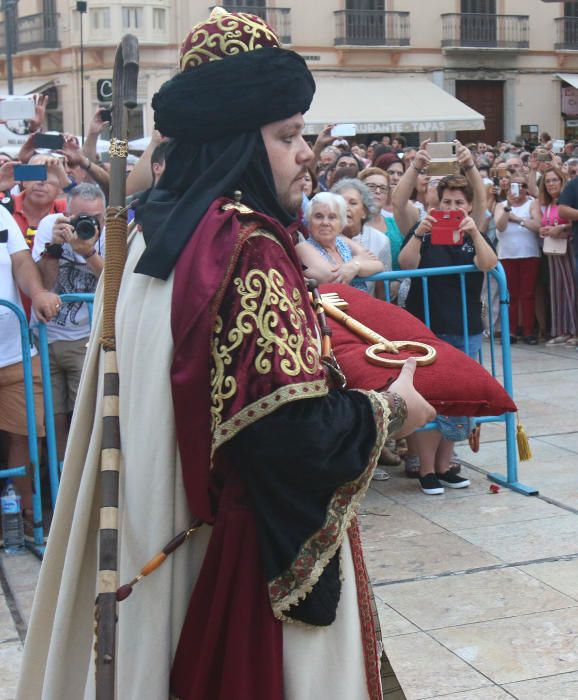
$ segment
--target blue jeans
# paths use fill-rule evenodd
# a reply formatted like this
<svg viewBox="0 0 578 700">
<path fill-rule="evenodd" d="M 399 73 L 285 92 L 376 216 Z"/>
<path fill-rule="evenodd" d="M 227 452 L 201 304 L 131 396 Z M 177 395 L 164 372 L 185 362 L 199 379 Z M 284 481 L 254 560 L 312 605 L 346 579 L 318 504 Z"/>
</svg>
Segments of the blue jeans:
<svg viewBox="0 0 578 700">
<path fill-rule="evenodd" d="M 450 416 L 444 416 L 438 415 L 434 421 L 443 438 L 449 441 L 456 442 L 467 439 L 473 427 L 473 423 L 470 417 Z M 469 349 L 468 355 L 477 361 L 482 342 L 482 334 L 468 335 Z M 465 352 L 465 338 L 461 335 L 438 334 L 438 337 L 463 352 Z"/>
</svg>

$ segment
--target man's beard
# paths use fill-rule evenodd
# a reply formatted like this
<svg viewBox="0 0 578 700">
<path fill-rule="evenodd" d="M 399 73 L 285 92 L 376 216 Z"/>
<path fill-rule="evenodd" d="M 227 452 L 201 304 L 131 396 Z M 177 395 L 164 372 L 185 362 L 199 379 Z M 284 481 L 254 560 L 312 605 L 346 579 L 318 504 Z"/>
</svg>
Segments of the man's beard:
<svg viewBox="0 0 578 700">
<path fill-rule="evenodd" d="M 296 215 L 302 205 L 303 199 L 303 188 L 298 192 L 294 194 L 292 192 L 293 185 L 304 176 L 305 172 L 303 172 L 296 178 L 291 183 L 286 191 L 278 195 L 278 200 L 281 206 L 291 215 Z"/>
<path fill-rule="evenodd" d="M 302 204 L 302 195 L 296 196 L 298 195 L 292 196 L 290 191 L 278 196 L 278 200 L 280 204 L 289 214 L 293 215 L 297 214 Z"/>
</svg>

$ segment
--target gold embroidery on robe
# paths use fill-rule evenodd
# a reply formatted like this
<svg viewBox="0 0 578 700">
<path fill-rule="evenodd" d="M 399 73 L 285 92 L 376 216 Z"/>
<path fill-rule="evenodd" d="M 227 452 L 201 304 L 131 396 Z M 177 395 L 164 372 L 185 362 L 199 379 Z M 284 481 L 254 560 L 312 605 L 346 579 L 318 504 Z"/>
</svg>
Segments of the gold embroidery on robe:
<svg viewBox="0 0 578 700">
<path fill-rule="evenodd" d="M 298 289 L 294 288 L 289 292 L 285 287 L 285 280 L 278 270 L 272 268 L 267 271 L 256 269 L 250 270 L 245 277 L 234 277 L 233 286 L 239 296 L 240 308 L 232 328 L 226 332 L 223 328 L 223 317 L 217 316 L 212 342 L 211 397 L 211 427 L 214 435 L 223 420 L 224 407 L 227 401 L 233 398 L 237 390 L 237 381 L 228 369 L 233 365 L 236 352 L 244 342 L 254 342 L 255 348 L 254 367 L 259 374 L 266 375 L 274 371 L 274 361 L 278 360 L 278 367 L 285 376 L 292 377 L 307 375 L 318 378 L 320 370 L 320 359 L 315 340 L 302 307 L 303 299 Z"/>
</svg>

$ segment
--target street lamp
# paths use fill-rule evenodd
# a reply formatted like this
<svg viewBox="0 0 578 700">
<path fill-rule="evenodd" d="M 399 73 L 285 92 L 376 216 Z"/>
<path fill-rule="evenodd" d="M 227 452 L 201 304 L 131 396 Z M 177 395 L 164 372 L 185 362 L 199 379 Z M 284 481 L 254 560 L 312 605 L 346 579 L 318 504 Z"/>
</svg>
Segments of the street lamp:
<svg viewBox="0 0 578 700">
<path fill-rule="evenodd" d="M 81 125 L 81 135 L 84 143 L 85 129 L 84 104 L 84 54 L 83 31 L 83 16 L 87 11 L 87 2 L 78 0 L 76 4 L 76 9 L 80 14 L 80 92 L 80 103 Z"/>
<path fill-rule="evenodd" d="M 13 68 L 12 57 L 16 47 L 13 43 L 15 36 L 15 10 L 18 0 L 3 0 L 2 7 L 4 14 L 5 49 L 6 51 L 6 66 L 7 90 L 9 95 L 13 95 Z"/>
</svg>

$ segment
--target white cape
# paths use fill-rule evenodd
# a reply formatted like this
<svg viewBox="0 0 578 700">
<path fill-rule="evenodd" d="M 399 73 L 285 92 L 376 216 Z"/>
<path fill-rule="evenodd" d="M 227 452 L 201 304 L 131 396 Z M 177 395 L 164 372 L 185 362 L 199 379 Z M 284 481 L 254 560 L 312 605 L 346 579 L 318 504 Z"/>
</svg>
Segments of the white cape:
<svg viewBox="0 0 578 700">
<path fill-rule="evenodd" d="M 102 353 L 98 342 L 101 328 L 101 286 L 94 307 L 93 329 L 78 396 L 56 510 L 41 571 L 26 642 L 17 700 L 92 700 L 94 696 L 94 602 L 96 597 L 100 446 L 102 433 Z M 170 323 L 172 277 L 166 282 L 132 272 L 145 246 L 141 234 L 133 234 L 117 310 L 117 344 L 120 381 L 120 415 L 122 454 L 120 505 L 120 583 L 126 583 L 138 573 L 141 567 L 192 521 L 186 502 L 177 447 L 169 374 L 173 350 Z M 119 605 L 117 667 L 117 698 L 121 700 L 167 700 L 171 663 L 189 602 L 211 531 L 206 525 L 151 575 L 135 587 L 133 594 Z M 354 571 L 347 537 L 342 548 L 343 589 L 336 622 L 329 628 L 315 629 L 293 624 L 284 624 L 284 660 L 285 700 L 368 700 Z"/>
</svg>

